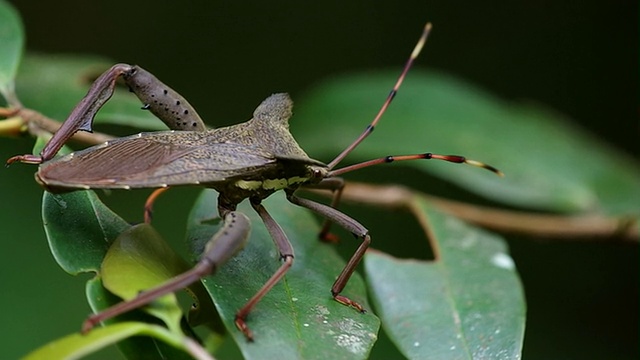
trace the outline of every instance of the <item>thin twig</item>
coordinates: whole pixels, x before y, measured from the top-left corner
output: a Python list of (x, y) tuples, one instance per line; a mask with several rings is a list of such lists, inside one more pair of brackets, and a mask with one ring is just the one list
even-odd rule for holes
[(5, 86), (0, 89), (1, 94), (5, 99), (11, 108), (22, 108), (22, 105), (16, 93), (15, 92), (15, 85), (13, 81), (11, 81), (9, 85)]
[[(22, 133), (26, 130), (33, 136), (37, 136), (45, 132), (51, 134), (55, 133), (60, 127), (62, 123), (52, 119), (34, 110), (26, 108), (18, 109), (6, 109), (2, 108), (0, 112), (0, 116), (11, 116), (11, 118), (0, 120), (2, 132), (1, 133), (5, 135), (18, 135)], [(71, 139), (89, 145), (94, 145), (99, 144), (114, 138), (113, 136), (97, 132), (90, 133), (81, 131), (76, 133)]]
[[(542, 214), (523, 211), (508, 210), (470, 204), (441, 198), (416, 192), (399, 185), (377, 185), (355, 182), (348, 182), (342, 195), (343, 200), (387, 208), (393, 208), (411, 211), (411, 204), (417, 195), (422, 197), (444, 212), (480, 226), (502, 232), (521, 234), (538, 237), (553, 238), (564, 240), (600, 240), (604, 238), (618, 239), (628, 241), (640, 241), (640, 234), (637, 222), (632, 218), (618, 218), (596, 214), (574, 215), (564, 215)], [(326, 196), (327, 192), (323, 190), (308, 190)]]

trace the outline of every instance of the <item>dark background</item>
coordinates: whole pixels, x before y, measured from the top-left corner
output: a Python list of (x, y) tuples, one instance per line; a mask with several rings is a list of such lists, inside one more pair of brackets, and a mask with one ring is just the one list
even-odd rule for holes
[[(401, 67), (426, 21), (432, 21), (435, 29), (417, 66), (442, 69), (479, 85), (506, 99), (537, 101), (559, 110), (579, 125), (637, 159), (640, 155), (638, 116), (638, 16), (637, 1), (497, 1), (489, 2), (436, 1), (362, 2), (240, 2), (188, 1), (177, 2), (127, 1), (20, 1), (13, 1), (24, 19), (28, 50), (46, 53), (74, 53), (101, 54), (116, 61), (140, 64), (187, 97), (209, 124), (220, 125), (247, 120), (257, 104), (269, 94), (287, 90), (294, 99), (325, 77), (353, 71)], [(614, 238), (594, 243), (563, 243), (510, 237), (510, 245), (527, 293), (528, 319), (524, 356), (531, 359), (633, 359), (638, 357), (638, 246), (613, 243)], [(64, 274), (55, 264), (48, 251), (39, 218), (40, 190), (32, 180), (33, 167), (15, 166), (0, 175), (2, 206), (0, 217), (2, 306), (2, 331), (13, 333), (10, 343), (1, 345), (11, 359), (66, 333), (75, 331), (88, 310), (82, 297), (82, 281)], [(2, 156), (31, 152), (32, 139), (1, 140)], [(188, 211), (188, 205), (179, 205), (180, 197), (192, 198), (191, 189), (169, 196), (162, 203), (178, 211)], [(160, 227), (179, 235), (185, 219)], [(145, 195), (114, 195), (115, 199), (132, 199), (142, 205)], [(121, 205), (117, 212), (139, 213), (135, 205)]]

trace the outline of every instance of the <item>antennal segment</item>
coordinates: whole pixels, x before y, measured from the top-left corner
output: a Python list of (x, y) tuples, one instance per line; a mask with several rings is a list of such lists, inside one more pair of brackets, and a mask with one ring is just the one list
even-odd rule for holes
[(395, 85), (392, 89), (375, 118), (366, 128), (362, 134), (350, 145), (344, 150), (333, 160), (328, 165), (328, 169), (332, 169), (346, 157), (351, 152), (372, 132), (382, 116), (394, 98), (413, 63), (420, 53), (427, 39), (432, 27), (431, 23), (427, 23), (419, 40), (411, 54), (411, 55), (406, 64)]
[(390, 163), (396, 161), (403, 161), (424, 159), (427, 160), (431, 159), (448, 161), (454, 163), (462, 163), (486, 169), (493, 172), (499, 176), (503, 177), (504, 175), (501, 171), (490, 165), (478, 161), (466, 159), (465, 157), (456, 155), (443, 155), (428, 153), (422, 154), (407, 155), (395, 156), (388, 156), (381, 158), (371, 160), (348, 166), (332, 171), (327, 174), (327, 177), (339, 176), (345, 173), (372, 166), (379, 164)]

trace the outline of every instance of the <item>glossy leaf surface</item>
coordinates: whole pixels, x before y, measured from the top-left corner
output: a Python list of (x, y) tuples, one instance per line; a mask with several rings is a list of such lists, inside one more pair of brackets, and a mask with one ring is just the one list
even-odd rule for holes
[(24, 44), (24, 30), (18, 12), (7, 1), (0, 1), (0, 52), (3, 54), (0, 57), (0, 92), (4, 97), (11, 96), (13, 91), (15, 78), (22, 55)]
[(135, 322), (123, 322), (94, 330), (86, 335), (78, 334), (73, 334), (57, 340), (42, 347), (27, 355), (24, 359), (28, 360), (49, 359), (78, 359), (93, 352), (127, 338), (135, 336), (151, 336), (173, 344), (179, 347), (185, 347), (165, 328), (157, 325)]
[(525, 301), (522, 287), (513, 262), (502, 239), (495, 235), (473, 227), (436, 211), (423, 201), (416, 200), (415, 214), (430, 239), (436, 255), (435, 261), (398, 259), (377, 251), (370, 251), (364, 258), (369, 287), (384, 325), (385, 330), (405, 356), (411, 359), (519, 359), (522, 349), (525, 324)]
[(56, 195), (46, 192), (43, 196), (43, 220), (46, 234), (53, 254), (62, 268), (71, 274), (77, 274), (83, 272), (98, 272), (102, 260), (112, 242), (118, 237), (120, 233), (131, 226), (114, 213), (101, 202), (93, 191), (80, 191)]
[[(263, 203), (267, 209), (287, 234), (295, 250), (295, 263), (287, 274), (258, 304), (248, 317), (247, 323), (255, 335), (255, 341), (250, 344), (234, 326), (234, 314), (267, 280), (280, 266), (279, 255), (261, 220), (245, 201), (238, 208), (252, 219), (251, 237), (243, 251), (223, 266), (217, 274), (207, 277), (203, 282), (211, 294), (226, 326), (247, 359), (263, 359), (268, 358), (291, 359), (297, 358), (314, 359), (349, 359), (366, 358), (377, 337), (379, 319), (372, 313), (362, 314), (333, 300), (330, 289), (335, 278), (345, 263), (330, 245), (317, 240), (318, 226), (310, 212), (287, 202), (282, 194), (276, 194)], [(198, 200), (189, 219), (189, 241), (196, 243), (194, 253), (198, 253), (218, 228), (215, 192), (207, 190)], [(343, 293), (369, 309), (363, 282), (359, 275), (354, 275)]]

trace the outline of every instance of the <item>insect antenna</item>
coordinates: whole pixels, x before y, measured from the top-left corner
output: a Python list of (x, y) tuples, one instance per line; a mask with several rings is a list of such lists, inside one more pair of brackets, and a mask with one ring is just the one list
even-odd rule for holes
[(327, 175), (327, 177), (339, 176), (345, 173), (372, 166), (379, 164), (388, 163), (399, 161), (418, 160), (423, 159), (428, 160), (433, 159), (446, 161), (454, 163), (461, 163), (483, 168), (495, 173), (503, 178), (504, 175), (501, 171), (490, 165), (478, 161), (467, 159), (465, 157), (457, 155), (444, 155), (428, 153), (424, 153), (422, 154), (405, 155), (395, 156), (388, 156), (363, 162), (347, 166), (336, 170), (330, 171)]
[(396, 83), (390, 92), (382, 106), (372, 122), (368, 125), (361, 135), (350, 145), (328, 164), (328, 169), (332, 169), (339, 163), (363, 141), (366, 137), (372, 133), (375, 127), (397, 93), (402, 83), (413, 63), (420, 53), (427, 39), (432, 27), (431, 23), (427, 23), (419, 40), (406, 63), (402, 72), (398, 78)]

